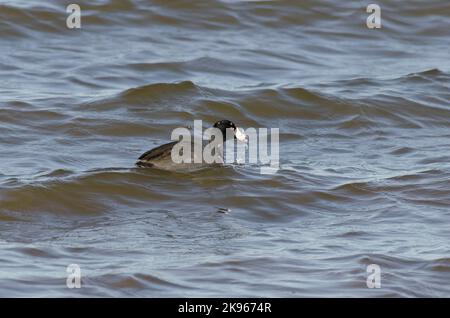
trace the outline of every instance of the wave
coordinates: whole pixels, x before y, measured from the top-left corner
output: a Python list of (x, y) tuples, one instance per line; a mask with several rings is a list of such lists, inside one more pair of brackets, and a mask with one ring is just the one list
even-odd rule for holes
[(198, 91), (198, 87), (194, 83), (190, 81), (185, 81), (178, 83), (160, 83), (150, 84), (134, 88), (128, 89), (120, 94), (118, 95), (124, 98), (125, 101), (141, 100), (143, 98), (149, 99), (150, 98), (155, 98), (164, 97), (170, 95), (176, 96), (179, 95), (194, 94)]
[(8, 5), (0, 4), (0, 19), (3, 25), (0, 32), (1, 38), (18, 37), (31, 37), (33, 31), (51, 33), (58, 33), (61, 29), (57, 24), (65, 25), (65, 16), (48, 5), (29, 7), (28, 6), (22, 7), (17, 7)]
[[(84, 27), (94, 28), (133, 26), (148, 26), (150, 20), (155, 26), (180, 28), (218, 30), (236, 29), (241, 30), (257, 27), (267, 27), (277, 29), (283, 29), (301, 25), (309, 28), (312, 33), (317, 34), (321, 31), (314, 27), (319, 24), (339, 26), (339, 28), (328, 28), (327, 34), (364, 39), (362, 28), (353, 28), (357, 23), (361, 23), (366, 4), (359, 2), (337, 4), (330, 0), (314, 1), (304, 1), (300, 4), (296, 1), (289, 0), (277, 1), (235, 1), (205, 0), (192, 2), (183, 0), (167, 1), (154, 0), (149, 2), (143, 2), (135, 0), (109, 0), (105, 1), (89, 1), (81, 4)], [(0, 5), (0, 18), (3, 22), (2, 37), (30, 37), (36, 32), (66, 34), (65, 23), (66, 16), (65, 5), (55, 0), (44, 3), (35, 1), (24, 3), (11, 3)], [(439, 24), (438, 19), (444, 19), (448, 5), (442, 1), (428, 1), (426, 5), (418, 2), (410, 4), (407, 9), (392, 1), (388, 1), (384, 8), (391, 18), (385, 21), (386, 27), (399, 36), (405, 36), (405, 29), (415, 29), (416, 33), (446, 36), (445, 31), (441, 34), (434, 26)], [(418, 17), (422, 17), (422, 23), (411, 23)], [(353, 23), (342, 24), (344, 19)]]

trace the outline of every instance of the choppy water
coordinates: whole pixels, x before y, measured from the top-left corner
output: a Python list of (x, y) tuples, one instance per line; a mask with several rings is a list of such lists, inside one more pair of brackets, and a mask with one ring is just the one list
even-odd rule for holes
[[(419, 296), (450, 297), (450, 105), (450, 3), (446, 1), (377, 1), (382, 10), (382, 29), (368, 30), (364, 1), (162, 1), (114, 0), (76, 1), (82, 7), (82, 29), (68, 30), (65, 25), (67, 15), (64, 1), (16, 1), (0, 1), (0, 296), (348, 296)], [(134, 168), (133, 163), (142, 152), (170, 140), (170, 131), (198, 119), (210, 124), (226, 117), (245, 127), (280, 127), (280, 170), (275, 175), (261, 175), (257, 166), (238, 165), (189, 173), (178, 173)], [(66, 267), (73, 262), (81, 266), (83, 286), (78, 291), (66, 288)], [(370, 263), (381, 266), (381, 289), (366, 288), (366, 268)]]

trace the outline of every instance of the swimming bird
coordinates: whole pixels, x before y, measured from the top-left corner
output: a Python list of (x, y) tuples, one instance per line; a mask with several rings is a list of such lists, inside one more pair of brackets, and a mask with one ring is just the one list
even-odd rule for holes
[[(183, 139), (178, 141), (174, 141), (157, 147), (148, 151), (141, 155), (136, 163), (137, 167), (150, 167), (168, 170), (188, 170), (201, 168), (207, 166), (215, 166), (223, 164), (223, 144), (227, 139), (227, 129), (234, 133), (231, 136), (240, 141), (246, 141), (247, 136), (230, 120), (219, 120), (213, 126), (213, 128), (217, 128), (222, 134), (223, 140), (218, 140), (218, 150), (217, 157), (214, 163), (206, 163), (203, 157), (203, 150), (211, 141), (203, 140), (201, 146), (201, 152), (194, 151), (197, 145), (195, 139), (188, 138), (187, 141)], [(178, 151), (182, 157), (184, 149), (190, 149), (191, 154), (191, 158), (190, 162), (176, 162), (173, 160), (172, 153), (173, 150)]]

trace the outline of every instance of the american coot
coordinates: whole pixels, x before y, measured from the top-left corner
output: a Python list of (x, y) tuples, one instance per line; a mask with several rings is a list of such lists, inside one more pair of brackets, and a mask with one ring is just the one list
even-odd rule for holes
[[(140, 156), (136, 164), (139, 167), (150, 167), (168, 170), (188, 170), (201, 168), (207, 166), (215, 166), (223, 164), (223, 144), (226, 140), (227, 136), (227, 129), (232, 132), (233, 132), (234, 138), (240, 141), (245, 141), (247, 137), (234, 123), (228, 120), (222, 120), (215, 123), (212, 127), (219, 129), (223, 137), (223, 142), (219, 141), (217, 156), (214, 163), (207, 163), (203, 157), (203, 150), (210, 141), (203, 141), (199, 152), (193, 150), (198, 149), (195, 144), (195, 137), (191, 142), (191, 139), (171, 142), (160, 146), (146, 152)], [(172, 159), (172, 150), (178, 151), (178, 154), (183, 155), (184, 149), (190, 149), (191, 155), (189, 158), (191, 158), (190, 162), (177, 162)]]

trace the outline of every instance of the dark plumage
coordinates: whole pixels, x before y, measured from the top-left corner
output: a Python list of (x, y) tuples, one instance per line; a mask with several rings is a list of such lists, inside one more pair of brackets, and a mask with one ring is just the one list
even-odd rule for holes
[[(174, 146), (179, 143), (184, 141), (174, 141), (157, 147), (150, 150), (141, 155), (138, 160), (136, 164), (139, 167), (153, 167), (168, 170), (193, 169), (200, 168), (207, 165), (203, 160), (203, 158), (200, 158), (201, 163), (194, 163), (194, 159), (192, 163), (177, 163), (173, 162), (171, 155)], [(215, 123), (213, 127), (221, 130), (223, 136), (224, 142), (226, 138), (226, 130), (229, 128), (233, 129), (235, 135), (237, 130), (236, 125), (232, 122), (228, 120), (222, 120)], [(191, 150), (192, 154), (191, 158), (195, 159), (197, 154), (194, 153), (194, 141), (191, 141)], [(202, 143), (202, 150), (204, 146)]]
[(169, 157), (169, 159), (171, 155), (171, 151), (174, 145), (178, 143), (178, 141), (168, 143), (157, 147), (146, 152), (140, 156), (137, 163), (136, 164), (140, 167), (151, 167), (155, 165), (150, 161), (154, 160), (158, 160), (158, 158), (162, 158)]

